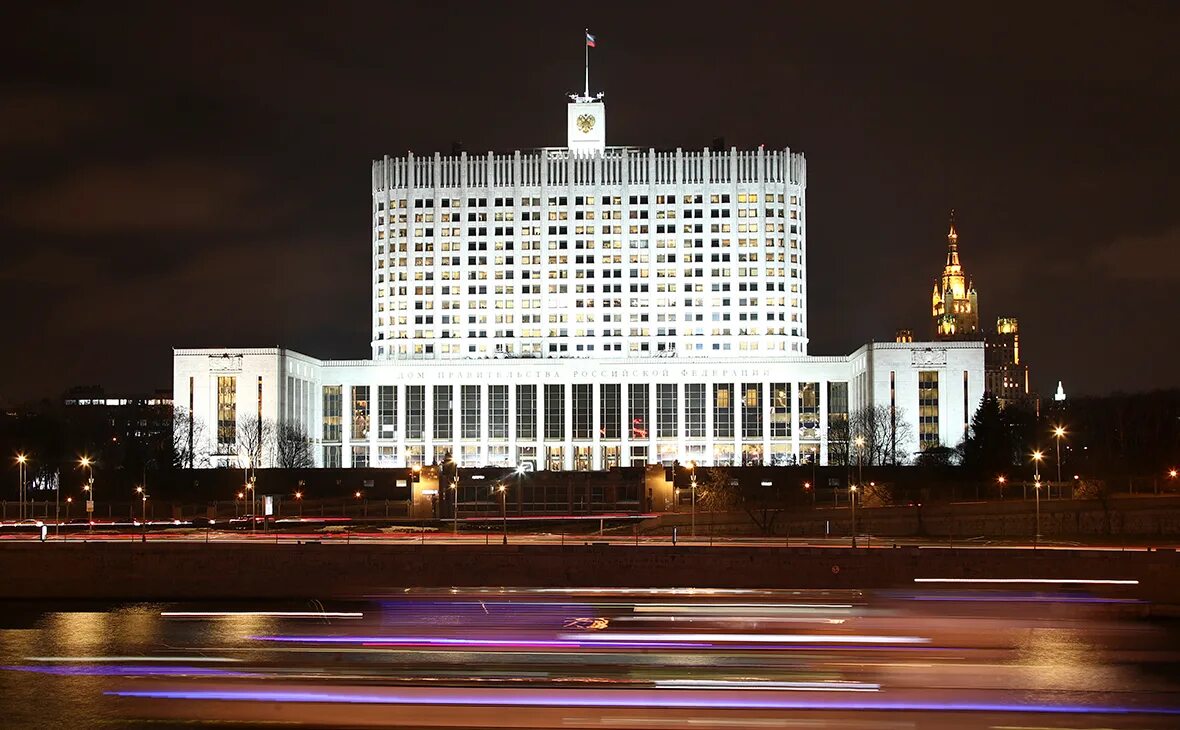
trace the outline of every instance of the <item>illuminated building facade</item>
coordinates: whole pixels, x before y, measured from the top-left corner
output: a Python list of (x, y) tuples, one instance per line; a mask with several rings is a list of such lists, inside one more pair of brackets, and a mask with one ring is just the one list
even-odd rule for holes
[(312, 439), (317, 467), (407, 466), (455, 461), (462, 467), (522, 465), (529, 469), (586, 470), (691, 460), (703, 465), (834, 463), (847, 458), (849, 415), (871, 405), (893, 406), (912, 430), (901, 442), (917, 447), (958, 444), (984, 390), (982, 342), (872, 343), (844, 356), (810, 356), (807, 351), (806, 228), (806, 167), (803, 155), (787, 150), (660, 150), (607, 146), (602, 97), (582, 93), (568, 104), (566, 146), (500, 154), (384, 158), (372, 164), (372, 332), (370, 360), (328, 361), (281, 349), (179, 349), (174, 352), (175, 402), (190, 413), (215, 464), (237, 466), (239, 424), (247, 416), (294, 426)]
[(996, 324), (996, 331), (986, 336), (985, 377), (986, 389), (997, 397), (1002, 407), (1026, 401), (1030, 396), (1029, 373), (1028, 365), (1022, 361), (1018, 320), (1013, 317), (999, 317)]

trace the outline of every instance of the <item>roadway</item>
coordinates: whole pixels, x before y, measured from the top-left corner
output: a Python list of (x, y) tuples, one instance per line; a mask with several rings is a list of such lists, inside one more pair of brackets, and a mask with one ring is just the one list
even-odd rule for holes
[[(74, 544), (101, 542), (163, 542), (265, 544), (319, 543), (329, 545), (372, 544), (404, 545), (409, 544), (504, 545), (504, 535), (501, 531), (460, 532), (402, 529), (387, 532), (338, 529), (300, 531), (296, 529), (283, 530), (211, 529), (155, 524), (145, 532), (140, 526), (99, 524), (92, 529), (74, 524), (56, 534), (50, 522), (44, 541), (38, 530), (0, 525), (0, 545), (15, 542), (48, 542)], [(506, 544), (525, 545), (590, 545), (728, 547), (803, 548), (848, 548), (853, 545), (850, 536), (830, 537), (762, 537), (693, 535), (688, 534), (668, 535), (577, 534), (538, 532), (509, 532)], [(1097, 539), (1086, 542), (1059, 539), (1023, 540), (982, 536), (956, 539), (875, 536), (861, 533), (856, 540), (857, 548), (874, 549), (901, 547), (979, 549), (997, 548), (1012, 549), (1139, 551), (1180, 548), (1180, 540), (1170, 538), (1127, 544)]]

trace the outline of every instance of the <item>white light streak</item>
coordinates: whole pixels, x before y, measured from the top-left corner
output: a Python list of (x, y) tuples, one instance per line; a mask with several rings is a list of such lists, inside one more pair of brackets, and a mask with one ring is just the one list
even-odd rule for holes
[(196, 611), (188, 612), (180, 611), (178, 612), (161, 612), (161, 617), (172, 618), (236, 618), (240, 617), (263, 618), (313, 619), (362, 619), (364, 614), (360, 612), (305, 612), (283, 611)]
[(594, 634), (565, 634), (561, 639), (585, 642), (615, 642), (624, 641), (647, 642), (727, 642), (750, 643), (809, 643), (822, 644), (826, 643), (849, 644), (920, 644), (930, 642), (929, 638), (906, 636), (853, 635), (758, 634), (697, 633), (631, 633), (609, 632)]
[(1050, 579), (1046, 578), (1036, 579), (998, 578), (994, 579), (980, 578), (915, 578), (914, 583), (958, 583), (981, 584), (1042, 584), (1065, 585), (1139, 585), (1139, 580), (1127, 579)]
[(80, 656), (74, 657), (64, 656), (58, 657), (50, 656), (48, 657), (27, 657), (25, 661), (82, 663), (93, 662), (140, 662), (163, 663), (222, 663), (241, 662), (241, 659), (199, 656)]

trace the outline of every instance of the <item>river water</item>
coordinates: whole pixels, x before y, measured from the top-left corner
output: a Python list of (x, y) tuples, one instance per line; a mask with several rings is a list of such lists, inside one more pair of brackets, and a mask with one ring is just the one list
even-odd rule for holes
[(796, 591), (449, 589), (408, 591), (335, 602), (160, 604), (0, 603), (0, 724), (5, 728), (67, 728), (256, 725), (278, 722), (315, 727), (882, 727), (1180, 727), (1180, 626), (1141, 618), (1141, 605), (1081, 594), (979, 591), (883, 593)]

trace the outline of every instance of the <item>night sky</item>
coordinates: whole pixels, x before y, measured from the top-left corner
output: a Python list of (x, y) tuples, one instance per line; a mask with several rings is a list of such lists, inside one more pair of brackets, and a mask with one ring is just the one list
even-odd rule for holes
[(719, 136), (740, 148), (788, 146), (807, 155), (810, 353), (844, 355), (870, 339), (891, 341), (899, 325), (928, 335), (930, 287), (943, 262), (948, 209), (957, 208), (963, 264), (975, 281), (985, 324), (1004, 314), (1018, 316), (1035, 386), (1049, 391), (1060, 378), (1071, 395), (1178, 386), (1177, 285), (1180, 281), (1180, 4), (1176, 3), (716, 3), (392, 3), (33, 3), (0, 11), (0, 300), (4, 314), (0, 403), (59, 394), (70, 385), (101, 384), (114, 393), (171, 387), (171, 347), (282, 345), (323, 357), (369, 357), (370, 161), (385, 154), (449, 152), (455, 140), (475, 152), (564, 144), (565, 94), (582, 88), (583, 26), (596, 34), (590, 86), (607, 94), (608, 144), (700, 149)]

